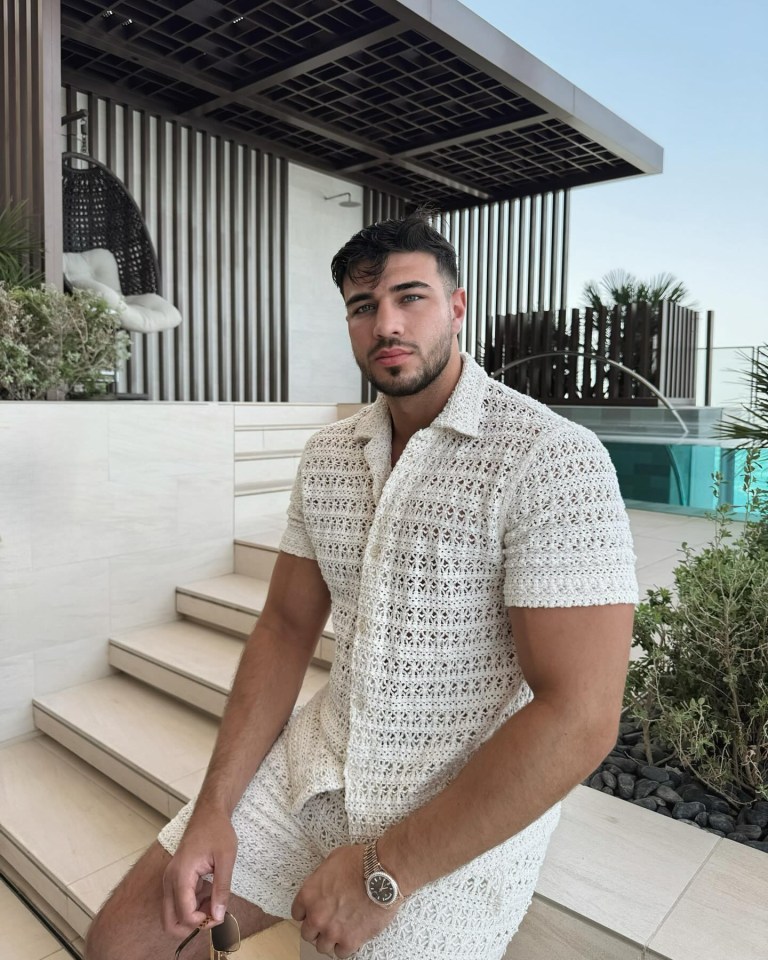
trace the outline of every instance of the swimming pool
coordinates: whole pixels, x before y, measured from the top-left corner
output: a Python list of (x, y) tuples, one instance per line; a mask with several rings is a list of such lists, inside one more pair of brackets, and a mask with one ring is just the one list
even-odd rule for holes
[[(732, 505), (737, 514), (744, 513), (746, 498), (743, 488), (746, 453), (733, 442), (715, 438), (713, 426), (723, 415), (719, 408), (679, 408), (679, 412), (690, 433), (682, 435), (680, 423), (668, 411), (655, 408), (586, 408), (557, 406), (557, 412), (592, 429), (607, 448), (616, 469), (622, 494), (628, 507), (702, 515), (725, 503)], [(755, 475), (755, 485), (768, 490), (768, 450), (763, 450)], [(722, 475), (718, 496), (713, 493), (713, 476), (716, 472)]]

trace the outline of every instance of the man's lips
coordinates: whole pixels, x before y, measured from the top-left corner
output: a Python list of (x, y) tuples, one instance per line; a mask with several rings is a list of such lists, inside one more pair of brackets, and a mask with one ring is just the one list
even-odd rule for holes
[(396, 365), (401, 362), (410, 355), (409, 351), (402, 349), (392, 349), (388, 350), (382, 350), (375, 355), (374, 360), (386, 366)]

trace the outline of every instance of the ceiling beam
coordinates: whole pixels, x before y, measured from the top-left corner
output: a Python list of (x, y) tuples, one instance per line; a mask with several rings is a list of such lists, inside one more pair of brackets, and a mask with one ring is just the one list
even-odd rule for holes
[[(390, 155), (390, 161), (399, 161), (416, 157), (424, 153), (460, 145), (498, 134), (511, 132), (526, 128), (552, 118), (549, 114), (543, 113), (534, 117), (502, 124), (430, 143), (421, 145), (405, 151)], [(351, 165), (345, 168), (345, 172), (355, 172), (363, 170), (376, 161)]]
[(189, 117), (200, 116), (213, 109), (252, 94), (256, 94), (266, 89), (322, 67), (340, 58), (354, 54), (375, 44), (391, 38), (402, 32), (402, 28), (397, 22), (388, 26), (364, 35), (352, 41), (347, 42), (301, 61), (261, 79), (232, 91), (230, 95), (217, 98), (188, 112)]

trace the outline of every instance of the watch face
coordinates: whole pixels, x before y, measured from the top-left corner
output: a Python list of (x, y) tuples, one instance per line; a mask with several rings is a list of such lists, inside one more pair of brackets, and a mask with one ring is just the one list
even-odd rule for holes
[(382, 905), (389, 905), (394, 901), (397, 895), (397, 889), (391, 878), (387, 874), (380, 872), (374, 872), (368, 879), (367, 886), (368, 892), (370, 897), (373, 901)]

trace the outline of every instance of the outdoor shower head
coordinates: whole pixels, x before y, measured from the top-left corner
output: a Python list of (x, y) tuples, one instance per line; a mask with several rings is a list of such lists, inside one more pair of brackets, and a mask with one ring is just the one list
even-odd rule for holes
[(339, 197), (346, 197), (349, 199), (340, 201), (339, 206), (347, 208), (353, 208), (361, 206), (360, 202), (353, 200), (350, 192), (345, 192), (323, 198), (327, 201), (335, 199)]

